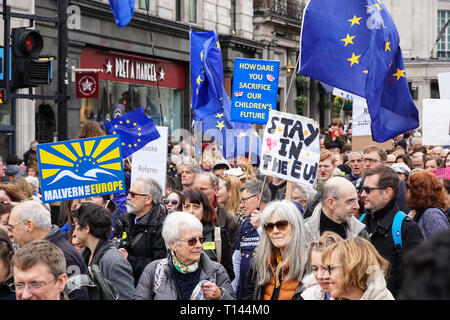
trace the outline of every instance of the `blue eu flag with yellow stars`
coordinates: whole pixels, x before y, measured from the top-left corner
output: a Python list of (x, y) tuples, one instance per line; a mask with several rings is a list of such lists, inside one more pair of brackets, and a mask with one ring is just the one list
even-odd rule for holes
[(220, 45), (217, 34), (213, 31), (207, 32), (198, 32), (190, 31), (191, 57), (191, 80), (193, 117), (195, 121), (201, 120), (206, 116), (216, 113), (221, 112), (223, 108), (223, 76), (222, 55), (220, 49)]
[(399, 43), (399, 36), (395, 24), (381, 0), (311, 0), (305, 10), (301, 38), (301, 60), (299, 73), (314, 78), (334, 87), (344, 90), (365, 98), (367, 102), (371, 119), (372, 139), (377, 142), (383, 142), (407, 131), (417, 128), (419, 124), (419, 115), (410, 93), (403, 63), (402, 55)]
[(119, 28), (125, 27), (132, 19), (134, 13), (135, 5), (135, 0), (109, 0), (110, 5), (116, 24)]
[(104, 124), (108, 134), (113, 135), (119, 135), (121, 139), (122, 149), (122, 157), (125, 158), (142, 148), (148, 143), (160, 137), (160, 135), (152, 119), (148, 118), (144, 113), (144, 108), (141, 107), (112, 120)]

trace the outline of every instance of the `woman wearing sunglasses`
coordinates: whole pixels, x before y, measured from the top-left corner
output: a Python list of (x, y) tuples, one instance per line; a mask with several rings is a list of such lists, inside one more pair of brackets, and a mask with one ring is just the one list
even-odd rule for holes
[(291, 201), (285, 200), (280, 201), (273, 201), (268, 204), (261, 214), (261, 222), (262, 230), (255, 256), (251, 262), (251, 267), (247, 275), (247, 279), (244, 283), (244, 300), (301, 300), (301, 280), (304, 274), (307, 257), (307, 247), (306, 243), (304, 221), (296, 206)]
[(350, 300), (394, 300), (393, 296), (386, 286), (385, 278), (389, 266), (389, 262), (381, 256), (372, 244), (363, 238), (358, 237), (341, 241), (334, 244), (324, 251), (322, 258), (322, 263), (325, 267), (330, 277), (330, 293), (333, 299)]
[(235, 298), (231, 283), (226, 271), (222, 265), (211, 260), (202, 250), (202, 244), (206, 242), (203, 233), (203, 224), (191, 214), (186, 212), (172, 212), (165, 220), (162, 231), (162, 236), (169, 251), (167, 258), (151, 262), (144, 270), (136, 288), (135, 299), (140, 300), (182, 300), (213, 299), (230, 300)]
[(230, 280), (234, 280), (234, 274), (232, 260), (232, 253), (227, 230), (217, 226), (217, 215), (215, 211), (212, 207), (205, 193), (201, 190), (192, 190), (184, 192), (182, 199), (182, 211), (190, 213), (197, 217), (201, 222), (203, 226), (203, 236), (205, 240), (203, 244), (203, 251), (208, 255), (211, 260), (221, 263), (227, 271)]
[(162, 202), (166, 207), (169, 212), (176, 211), (182, 211), (181, 201), (182, 195), (182, 193), (176, 190), (172, 190), (167, 196), (167, 197), (162, 199)]

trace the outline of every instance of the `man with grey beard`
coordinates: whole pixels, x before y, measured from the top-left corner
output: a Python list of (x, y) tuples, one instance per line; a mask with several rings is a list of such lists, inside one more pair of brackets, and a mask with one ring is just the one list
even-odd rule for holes
[(120, 243), (119, 251), (128, 259), (133, 269), (133, 275), (136, 286), (142, 272), (149, 262), (155, 260), (165, 258), (167, 253), (164, 241), (162, 237), (162, 226), (168, 211), (161, 205), (162, 189), (156, 181), (152, 179), (136, 179), (130, 188), (127, 197), (127, 213), (123, 218), (123, 226), (126, 236), (125, 240)]

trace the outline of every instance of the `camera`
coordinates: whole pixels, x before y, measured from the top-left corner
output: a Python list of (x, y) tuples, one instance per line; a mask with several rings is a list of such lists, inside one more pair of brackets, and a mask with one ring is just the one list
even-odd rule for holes
[(123, 248), (127, 250), (128, 252), (129, 244), (126, 239), (120, 238), (118, 239), (113, 239), (112, 242), (114, 246), (118, 249)]

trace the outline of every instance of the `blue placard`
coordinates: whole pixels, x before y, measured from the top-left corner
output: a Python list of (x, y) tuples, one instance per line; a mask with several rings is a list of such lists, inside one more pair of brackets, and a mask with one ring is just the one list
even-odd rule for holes
[(73, 140), (37, 145), (37, 154), (41, 185), (41, 192), (44, 203), (61, 201), (73, 199), (125, 192), (125, 186), (120, 136), (105, 136), (99, 137)]
[(230, 116), (231, 121), (260, 124), (266, 124), (268, 119), (269, 112), (272, 108), (276, 110), (280, 61), (261, 60), (240, 58), (235, 58), (234, 66), (233, 87), (232, 93), (231, 112)]

